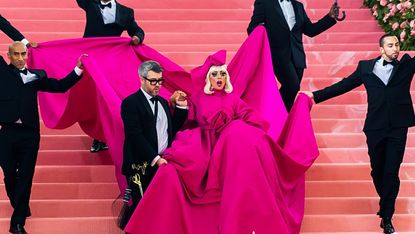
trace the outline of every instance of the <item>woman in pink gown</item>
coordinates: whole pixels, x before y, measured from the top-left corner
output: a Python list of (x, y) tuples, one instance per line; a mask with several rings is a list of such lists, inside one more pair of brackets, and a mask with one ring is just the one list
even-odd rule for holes
[[(133, 234), (287, 234), (299, 233), (304, 210), (304, 173), (317, 155), (312, 153), (297, 160), (289, 154), (267, 134), (268, 124), (254, 109), (232, 93), (230, 78), (225, 66), (211, 66), (206, 77), (206, 85), (203, 91), (193, 95), (192, 99), (197, 127), (178, 133), (172, 147), (167, 150), (163, 156), (170, 163), (160, 168), (124, 231)], [(295, 106), (292, 112), (297, 112)]]

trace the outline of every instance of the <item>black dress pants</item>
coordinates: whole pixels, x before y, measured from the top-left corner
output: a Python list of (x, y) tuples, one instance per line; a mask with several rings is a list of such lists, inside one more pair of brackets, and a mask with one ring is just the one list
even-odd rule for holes
[(300, 89), (300, 84), (303, 76), (304, 70), (303, 68), (296, 68), (292, 62), (284, 64), (277, 63), (275, 58), (273, 60), (273, 64), (274, 72), (281, 86), (279, 90), (283, 101), (288, 113), (290, 111), (295, 100), (297, 94)]
[(7, 125), (1, 125), (0, 134), (0, 165), (4, 174), (4, 181), (7, 194), (11, 204), (14, 209), (11, 219), (10, 225), (14, 226), (18, 224), (24, 225), (25, 223), (27, 211), (29, 207), (29, 203), (31, 192), (32, 183), (39, 146), (40, 138), (39, 130), (24, 126), (20, 124), (9, 124)]
[(395, 204), (400, 185), (399, 172), (400, 166), (403, 160), (407, 137), (408, 128), (392, 128), (383, 130), (369, 131), (365, 132), (367, 139), (368, 151), (370, 159), (371, 171), (371, 175), (377, 192), (380, 198), (379, 203), (380, 207), (379, 211), (380, 217), (392, 217), (395, 210)]

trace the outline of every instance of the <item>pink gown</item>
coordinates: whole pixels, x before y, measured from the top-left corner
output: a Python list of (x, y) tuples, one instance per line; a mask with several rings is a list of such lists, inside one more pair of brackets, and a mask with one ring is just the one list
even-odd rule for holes
[[(299, 232), (304, 210), (304, 173), (318, 155), (308, 113), (311, 106), (309, 99), (302, 97), (301, 102), (296, 104), (286, 123), (290, 125), (283, 130), (282, 137), (286, 141), (276, 144), (267, 133), (268, 125), (258, 113), (235, 95), (223, 93), (208, 95), (201, 93), (194, 100), (198, 127), (178, 133), (172, 146), (163, 156), (169, 161), (168, 165), (161, 166), (124, 231), (133, 234), (253, 234), (291, 234)], [(289, 146), (292, 156), (286, 153), (280, 145)], [(292, 143), (296, 140), (307, 143), (293, 147)], [(300, 131), (304, 132), (297, 134), (290, 131)]]

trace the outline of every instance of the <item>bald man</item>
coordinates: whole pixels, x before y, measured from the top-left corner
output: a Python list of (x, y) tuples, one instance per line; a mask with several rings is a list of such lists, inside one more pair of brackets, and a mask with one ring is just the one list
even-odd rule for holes
[[(26, 63), (28, 56), (28, 52), (24, 43), (20, 41), (15, 41), (9, 47), (7, 55), (10, 61), (8, 65), (0, 55), (0, 165), (4, 174), (4, 181), (7, 194), (11, 204), (14, 209), (11, 219), (9, 232), (15, 234), (25, 234), (27, 233), (24, 227), (26, 218), (28, 212), (32, 183), (39, 146), (40, 134), (37, 91), (64, 93), (82, 78), (83, 65), (80, 57), (74, 70), (68, 74), (65, 78), (58, 80), (59, 79), (48, 78), (45, 70), (29, 69), (26, 68)], [(8, 32), (18, 32), (10, 23), (1, 25), (0, 22), (0, 29), (8, 35), (21, 35), (20, 33), (8, 34)], [(11, 37), (14, 40), (19, 38)]]

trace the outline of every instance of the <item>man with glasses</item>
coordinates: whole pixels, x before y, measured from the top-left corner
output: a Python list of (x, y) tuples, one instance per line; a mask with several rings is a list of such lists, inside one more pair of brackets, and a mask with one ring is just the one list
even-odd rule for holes
[[(168, 103), (164, 98), (158, 96), (163, 81), (162, 74), (163, 70), (159, 63), (152, 61), (146, 61), (139, 66), (139, 75), (141, 83), (141, 88), (137, 91), (123, 100), (121, 108), (121, 114), (124, 125), (125, 138), (124, 143), (123, 161), (122, 172), (126, 177), (132, 191), (131, 193), (133, 202), (132, 211), (134, 210), (142, 196), (141, 192), (145, 191), (156, 172), (157, 168), (168, 163), (162, 156), (163, 152), (171, 145), (174, 136), (181, 127), (187, 118), (188, 111), (186, 95), (183, 91), (177, 91), (171, 96), (172, 104), (175, 106), (173, 114), (170, 111)], [(138, 180), (142, 186), (137, 185)], [(139, 171), (135, 170), (140, 167)], [(135, 175), (139, 172), (138, 176)]]

